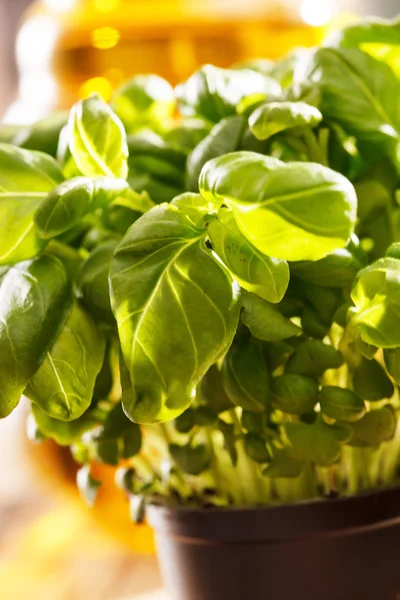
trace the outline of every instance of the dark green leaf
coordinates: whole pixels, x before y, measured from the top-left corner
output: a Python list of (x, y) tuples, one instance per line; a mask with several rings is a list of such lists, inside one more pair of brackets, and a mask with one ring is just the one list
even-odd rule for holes
[(169, 447), (170, 454), (177, 465), (183, 472), (193, 475), (199, 475), (200, 473), (208, 468), (210, 458), (208, 449), (206, 445), (201, 444), (194, 446), (189, 445), (183, 446), (176, 444), (171, 444)]
[(9, 269), (0, 282), (0, 418), (7, 416), (16, 406), (29, 381), (38, 369), (63, 327), (70, 307), (70, 286), (65, 269), (59, 260), (51, 256), (43, 256), (29, 261), (23, 262)]
[(354, 369), (352, 379), (354, 391), (358, 393), (363, 399), (371, 401), (376, 401), (392, 397), (394, 392), (394, 387), (384, 368), (375, 359), (369, 360), (362, 357), (358, 366)]
[(322, 413), (328, 417), (340, 421), (347, 421), (351, 422), (356, 421), (363, 417), (365, 413), (365, 405), (363, 399), (356, 393), (349, 389), (346, 389), (334, 386), (325, 386), (319, 391), (318, 400), (320, 404)]
[(202, 140), (191, 153), (188, 158), (186, 169), (186, 189), (194, 192), (198, 192), (198, 183), (200, 174), (203, 167), (207, 161), (238, 149), (245, 123), (243, 117), (239, 116), (233, 116), (222, 120), (218, 124), (214, 126), (209, 135)]
[(222, 370), (224, 388), (228, 396), (233, 403), (247, 410), (254, 412), (263, 412), (267, 409), (269, 398), (269, 378), (267, 368), (261, 348), (259, 344), (249, 339), (233, 345), (225, 357)]
[(303, 470), (305, 465), (304, 461), (295, 459), (290, 456), (287, 449), (284, 449), (275, 451), (269, 464), (263, 471), (263, 475), (264, 475), (270, 478), (296, 478), (300, 476)]
[(275, 342), (295, 336), (302, 336), (302, 330), (289, 320), (282, 315), (275, 307), (258, 296), (243, 291), (241, 299), (243, 310), (241, 317), (242, 322), (249, 328), (253, 336), (264, 341)]
[(307, 376), (289, 373), (285, 374), (272, 379), (272, 402), (274, 407), (286, 413), (301, 415), (312, 411), (317, 403), (318, 388), (318, 384), (316, 380)]
[(289, 456), (297, 460), (303, 460), (315, 463), (319, 466), (325, 467), (329, 466), (338, 460), (340, 455), (340, 449), (342, 444), (348, 442), (352, 434), (352, 427), (346, 425), (342, 426), (337, 425), (333, 426), (327, 425), (320, 417), (314, 424), (310, 425), (302, 423), (290, 423), (285, 426), (285, 431), (290, 445)]
[(304, 341), (297, 346), (293, 355), (290, 357), (285, 369), (287, 373), (294, 373), (315, 376), (319, 376), (323, 374), (326, 369), (338, 369), (343, 363), (343, 357), (340, 351), (329, 345), (323, 343), (322, 341), (314, 339), (310, 339)]
[(265, 440), (260, 436), (256, 434), (252, 433), (247, 433), (244, 438), (244, 444), (245, 450), (250, 459), (255, 462), (260, 463), (264, 463), (269, 461), (271, 457), (269, 452), (266, 446)]
[(352, 446), (365, 447), (376, 447), (383, 443), (392, 439), (394, 435), (396, 427), (396, 418), (394, 413), (389, 406), (384, 408), (368, 412), (362, 419), (353, 424), (353, 434), (348, 444)]
[(233, 408), (233, 404), (227, 395), (223, 387), (222, 380), (222, 375), (220, 370), (215, 363), (206, 373), (201, 382), (201, 394), (203, 398), (215, 413), (219, 414), (220, 413)]

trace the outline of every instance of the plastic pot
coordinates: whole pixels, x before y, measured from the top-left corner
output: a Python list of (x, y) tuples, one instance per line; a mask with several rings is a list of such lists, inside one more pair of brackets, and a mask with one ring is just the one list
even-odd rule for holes
[(160, 564), (164, 580), (172, 600), (400, 600), (400, 486), (355, 497), (262, 508), (214, 509), (200, 510), (151, 506), (148, 511), (148, 519), (155, 530)]

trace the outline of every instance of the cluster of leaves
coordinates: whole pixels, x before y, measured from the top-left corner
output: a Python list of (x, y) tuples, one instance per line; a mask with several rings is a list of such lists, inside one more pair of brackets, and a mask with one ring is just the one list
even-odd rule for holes
[[(110, 106), (95, 95), (76, 104), (68, 115), (57, 115), (27, 128), (3, 127), (0, 137), (0, 417), (8, 416), (24, 393), (32, 402), (31, 438), (47, 437), (71, 448), (77, 461), (83, 464), (77, 482), (90, 502), (99, 484), (91, 478), (89, 464), (95, 459), (115, 466), (137, 455), (138, 472), (129, 465), (120, 475), (120, 483), (132, 493), (169, 494), (173, 488), (186, 498), (199, 491), (208, 500), (211, 493), (235, 502), (245, 501), (234, 493), (238, 473), (250, 472), (259, 480), (302, 479), (321, 468), (346, 469), (345, 448), (377, 448), (394, 437), (397, 419), (397, 386), (400, 381), (400, 209), (399, 204), (400, 142), (400, 21), (369, 20), (330, 37), (323, 47), (295, 53), (277, 62), (258, 61), (229, 70), (206, 65), (175, 90), (157, 76), (136, 77), (117, 93)], [(158, 423), (155, 429), (168, 444), (169, 470), (150, 464), (139, 426)], [(262, 485), (251, 502), (269, 501)], [(142, 514), (135, 498), (133, 511)]]

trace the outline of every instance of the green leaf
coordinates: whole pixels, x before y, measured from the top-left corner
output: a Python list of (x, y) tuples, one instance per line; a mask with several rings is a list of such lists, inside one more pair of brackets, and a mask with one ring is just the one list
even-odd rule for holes
[(203, 228), (210, 219), (210, 215), (214, 213), (216, 208), (214, 204), (206, 201), (200, 194), (196, 194), (188, 192), (178, 196), (172, 200), (170, 204), (175, 207), (189, 220), (191, 224), (198, 228)]
[(301, 315), (301, 326), (305, 334), (308, 336), (322, 340), (329, 332), (330, 326), (324, 323), (320, 318), (320, 316), (314, 308), (308, 304), (305, 304), (303, 311)]
[(322, 414), (338, 421), (347, 421), (351, 422), (356, 421), (364, 416), (366, 409), (363, 399), (358, 394), (351, 390), (333, 386), (324, 386), (319, 393), (318, 398), (321, 408)]
[(264, 463), (269, 461), (271, 457), (269, 452), (266, 446), (265, 440), (260, 436), (256, 434), (252, 433), (247, 433), (244, 438), (244, 445), (246, 453), (251, 460), (257, 463)]
[(186, 150), (191, 151), (208, 135), (213, 125), (203, 119), (193, 118), (184, 118), (175, 124), (169, 131), (164, 134), (164, 138), (167, 143), (172, 144)]
[(263, 104), (252, 113), (249, 119), (249, 123), (251, 130), (258, 140), (264, 140), (282, 131), (302, 126), (315, 127), (322, 119), (322, 113), (315, 107), (302, 102), (294, 102), (284, 101), (282, 102), (272, 102)]
[(384, 359), (386, 368), (388, 372), (397, 384), (400, 385), (400, 348), (395, 348), (393, 349), (388, 349), (384, 350)]
[(40, 205), (35, 214), (35, 224), (40, 236), (45, 239), (54, 237), (74, 227), (88, 214), (108, 205), (115, 199), (129, 191), (129, 186), (125, 180), (112, 178), (100, 178), (92, 179), (84, 177), (77, 177), (64, 182), (50, 192)]
[(296, 374), (287, 373), (272, 379), (272, 402), (274, 407), (279, 410), (286, 413), (299, 415), (311, 412), (314, 408), (317, 402), (318, 388), (318, 384), (316, 380), (310, 377)]
[(242, 410), (241, 421), (242, 428), (250, 433), (259, 434), (263, 434), (265, 429), (267, 425), (267, 417), (266, 413), (262, 414), (252, 412), (247, 410)]
[(270, 478), (296, 478), (300, 476), (303, 470), (305, 465), (304, 461), (295, 459), (290, 456), (287, 449), (280, 450), (276, 450), (273, 455), (270, 463), (263, 471), (263, 475), (264, 475)]
[(56, 157), (60, 134), (68, 119), (68, 114), (64, 112), (59, 112), (47, 116), (32, 124), (20, 128), (17, 134), (9, 142), (13, 144), (26, 149), (43, 152), (51, 156)]
[(336, 369), (343, 365), (344, 360), (341, 352), (317, 339), (311, 339), (301, 342), (296, 348), (294, 353), (289, 359), (285, 369), (286, 373), (293, 373), (305, 375), (318, 376), (322, 375), (327, 369)]
[[(127, 140), (129, 153), (129, 180), (133, 182), (136, 178), (139, 182), (141, 177), (148, 177), (148, 181), (152, 181), (179, 188), (183, 192), (184, 184), (184, 174), (187, 158), (187, 150), (168, 143), (161, 137), (152, 132), (147, 132), (139, 135), (129, 136)], [(148, 187), (147, 191), (156, 202), (158, 200), (154, 195), (152, 187)], [(132, 185), (134, 189), (141, 191), (140, 186)]]
[(233, 115), (236, 111), (236, 107), (244, 97), (259, 94), (264, 94), (266, 98), (274, 98), (280, 96), (281, 88), (277, 81), (269, 77), (253, 71), (244, 69), (222, 69), (209, 65), (205, 65), (186, 82), (175, 88), (181, 113), (188, 116), (200, 116), (214, 123), (218, 122), (223, 118)]
[(312, 425), (301, 423), (290, 423), (285, 426), (285, 431), (290, 447), (289, 452), (289, 456), (297, 460), (303, 460), (313, 462), (319, 466), (326, 467), (331, 465), (339, 459), (341, 445), (349, 440), (352, 434), (352, 427), (345, 425), (328, 425), (319, 417)]
[(137, 75), (131, 79), (117, 91), (112, 100), (112, 107), (121, 120), (124, 125), (126, 130), (130, 133), (148, 127), (155, 129), (163, 129), (168, 121), (172, 119), (175, 103), (173, 89), (169, 83), (164, 79), (156, 75)]
[(363, 342), (382, 348), (395, 348), (400, 346), (400, 260), (392, 258), (383, 258), (370, 265), (358, 273), (351, 292), (351, 297), (356, 307), (348, 326), (352, 330), (359, 333)]
[(78, 278), (77, 285), (78, 295), (84, 305), (91, 314), (101, 321), (112, 325), (115, 324), (115, 319), (111, 309), (108, 278), (112, 257), (118, 242), (114, 240), (99, 245), (89, 256), (82, 266)]
[(388, 406), (377, 410), (373, 410), (369, 412), (360, 420), (353, 424), (353, 434), (348, 444), (352, 446), (361, 447), (376, 447), (383, 443), (391, 440), (394, 435), (396, 427), (396, 417), (390, 406)]
[(201, 396), (214, 412), (218, 414), (233, 408), (233, 404), (224, 389), (222, 379), (222, 373), (218, 366), (215, 363), (206, 373), (201, 382)]
[(212, 254), (205, 244), (205, 232), (194, 227), (175, 206), (162, 205), (154, 208), (138, 220), (130, 229), (117, 249), (112, 262), (110, 278), (112, 306), (117, 320), (123, 354), (136, 392), (136, 400), (128, 416), (137, 422), (163, 421), (175, 418), (187, 408), (194, 397), (197, 384), (208, 370), (229, 348), (237, 326), (240, 306), (238, 286), (224, 267), (214, 259)]
[(336, 249), (325, 257), (317, 261), (301, 261), (290, 263), (290, 269), (292, 274), (300, 277), (303, 281), (323, 287), (336, 287), (340, 288), (350, 286), (353, 282), (359, 270), (365, 266), (366, 259), (362, 257), (357, 247), (358, 241), (356, 237), (352, 236), (350, 243), (344, 248)]
[(208, 200), (228, 205), (233, 211), (236, 222), (242, 233), (258, 250), (267, 255), (287, 260), (319, 260), (334, 250), (346, 245), (355, 225), (357, 200), (355, 191), (351, 183), (342, 175), (315, 163), (285, 163), (272, 158), (249, 152), (238, 152), (226, 155), (208, 162), (201, 173), (199, 185), (201, 194)]
[(172, 458), (180, 469), (185, 473), (192, 475), (199, 475), (200, 473), (208, 468), (210, 459), (207, 446), (203, 444), (199, 444), (194, 446), (188, 445), (183, 446), (176, 444), (170, 444), (169, 449)]
[(61, 420), (70, 421), (77, 419), (89, 408), (93, 395), (96, 378), (103, 364), (105, 348), (105, 340), (98, 330), (92, 318), (77, 305), (75, 305), (64, 327), (54, 345), (47, 352), (43, 363), (30, 381), (25, 393), (36, 404), (51, 417)]
[(231, 211), (222, 208), (219, 212), (219, 220), (211, 221), (208, 228), (208, 233), (214, 250), (244, 289), (258, 295), (268, 301), (276, 303), (282, 300), (289, 283), (289, 267), (286, 261), (271, 258), (258, 251), (241, 233), (236, 224)]
[(98, 460), (106, 464), (117, 465), (122, 458), (128, 459), (138, 454), (141, 448), (142, 440), (140, 428), (137, 424), (131, 422), (124, 413), (121, 403), (117, 403), (109, 412), (103, 424), (92, 431), (88, 438), (89, 452), (94, 460)]
[(16, 406), (29, 381), (39, 368), (47, 352), (56, 339), (65, 322), (70, 305), (70, 286), (65, 269), (57, 258), (50, 256), (44, 256), (22, 263), (10, 268), (0, 282), (0, 418), (7, 416)]
[(379, 147), (385, 154), (392, 154), (398, 142), (399, 134), (399, 107), (400, 81), (388, 66), (358, 49), (320, 48), (312, 54), (309, 63), (299, 77), (297, 83), (304, 82), (320, 89), (322, 96), (320, 109), (325, 119), (331, 119), (343, 126), (348, 133), (356, 136), (359, 141), (373, 143), (375, 153)]
[(269, 377), (267, 368), (261, 347), (257, 342), (250, 338), (239, 343), (234, 343), (225, 357), (222, 369), (222, 380), (225, 391), (230, 400), (236, 405), (253, 412), (264, 412), (267, 408), (269, 400)]
[(128, 171), (127, 161), (128, 155), (128, 150), (125, 131), (120, 120), (108, 105), (98, 95), (94, 95), (89, 98), (79, 102), (72, 108), (69, 119), (67, 133), (69, 149), (77, 168), (82, 175), (88, 177), (105, 176), (126, 179)]
[(82, 435), (90, 430), (99, 423), (94, 411), (89, 410), (83, 414), (80, 418), (73, 421), (63, 421), (52, 418), (39, 408), (40, 407), (32, 403), (32, 412), (37, 425), (41, 433), (48, 438), (52, 439), (60, 446), (69, 446), (79, 441)]
[(376, 401), (392, 397), (394, 392), (394, 387), (391, 381), (382, 365), (374, 359), (371, 360), (361, 357), (359, 364), (355, 368), (352, 375), (353, 388), (363, 399), (371, 401)]
[(51, 190), (63, 181), (63, 175), (56, 162), (51, 157), (41, 153), (21, 149), (5, 144), (0, 144), (0, 264), (12, 264), (35, 256), (44, 248), (45, 244), (38, 236), (34, 228), (33, 216), (36, 210), (43, 200)]
[(238, 454), (236, 446), (236, 441), (235, 426), (231, 423), (227, 423), (220, 418), (218, 422), (218, 427), (223, 437), (225, 450), (228, 452), (232, 465), (236, 467), (238, 460)]
[(253, 336), (264, 341), (274, 342), (286, 339), (294, 336), (298, 336), (302, 335), (302, 330), (288, 319), (283, 316), (275, 307), (258, 296), (243, 291), (241, 299), (243, 310), (241, 317), (242, 323), (249, 328)]
[(186, 176), (185, 181), (187, 190), (197, 192), (199, 186), (198, 182), (201, 171), (207, 161), (238, 149), (245, 125), (245, 120), (239, 116), (233, 116), (222, 120), (214, 126), (209, 135), (202, 140), (193, 150), (188, 158), (186, 169)]

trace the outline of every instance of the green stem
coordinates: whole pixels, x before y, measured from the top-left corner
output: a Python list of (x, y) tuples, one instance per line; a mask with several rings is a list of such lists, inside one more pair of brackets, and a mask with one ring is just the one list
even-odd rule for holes
[(210, 454), (211, 468), (215, 485), (215, 490), (216, 488), (217, 493), (222, 494), (223, 492), (223, 488), (220, 475), (217, 455), (214, 448), (214, 444), (212, 434), (207, 427), (206, 432)]

